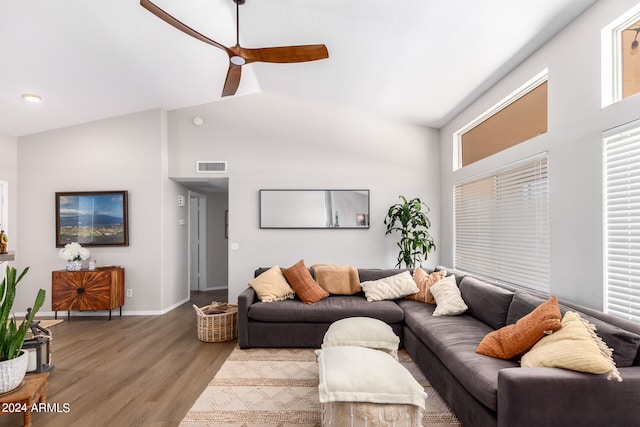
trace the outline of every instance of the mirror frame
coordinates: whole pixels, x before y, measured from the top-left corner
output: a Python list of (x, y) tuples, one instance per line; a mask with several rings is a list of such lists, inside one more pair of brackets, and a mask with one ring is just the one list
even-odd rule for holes
[[(259, 228), (262, 229), (338, 229), (365, 230), (370, 228), (370, 190), (366, 189), (259, 189)], [(362, 219), (364, 225), (348, 226), (323, 226), (302, 226), (298, 225), (288, 226), (279, 225), (275, 226), (266, 224), (263, 223), (263, 215), (264, 205), (263, 194), (270, 192), (303, 192), (307, 193), (330, 192), (355, 192), (366, 193), (367, 201), (367, 210)]]

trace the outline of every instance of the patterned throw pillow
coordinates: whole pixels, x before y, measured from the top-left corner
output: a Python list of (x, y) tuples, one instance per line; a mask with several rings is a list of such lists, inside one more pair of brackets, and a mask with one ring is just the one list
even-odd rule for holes
[(608, 374), (607, 378), (623, 381), (612, 358), (612, 351), (596, 333), (595, 326), (580, 317), (578, 313), (569, 311), (563, 316), (561, 329), (554, 333), (541, 339), (531, 350), (522, 357), (521, 366), (526, 367), (554, 367), (595, 374)]
[(327, 292), (318, 285), (311, 275), (308, 269), (304, 264), (304, 260), (300, 260), (299, 262), (288, 268), (282, 269), (282, 271), (287, 280), (298, 296), (304, 303), (311, 304), (316, 302), (329, 296)]
[(288, 299), (293, 299), (295, 296), (295, 292), (287, 282), (287, 281), (278, 265), (274, 266), (249, 282), (249, 284), (256, 292), (261, 302), (270, 302)]
[(454, 316), (464, 313), (468, 308), (461, 296), (459, 289), (456, 282), (455, 276), (451, 275), (444, 278), (439, 281), (430, 288), (430, 291), (433, 295), (436, 302), (436, 308), (433, 313), (433, 316)]
[(423, 269), (418, 267), (414, 272), (413, 279), (419, 289), (418, 293), (406, 296), (406, 299), (422, 302), (435, 305), (436, 303), (430, 289), (433, 285), (445, 277), (446, 271), (442, 270), (428, 274)]
[(419, 292), (419, 290), (411, 275), (408, 271), (404, 271), (404, 272), (377, 280), (361, 282), (361, 285), (366, 297), (369, 302), (376, 301), (397, 299)]
[(520, 357), (530, 349), (549, 332), (556, 331), (561, 328), (561, 314), (558, 304), (557, 297), (553, 296), (548, 300), (541, 304), (530, 313), (519, 319), (516, 323), (509, 325), (503, 327), (486, 335), (477, 347), (476, 352), (480, 354), (503, 359), (510, 359)]

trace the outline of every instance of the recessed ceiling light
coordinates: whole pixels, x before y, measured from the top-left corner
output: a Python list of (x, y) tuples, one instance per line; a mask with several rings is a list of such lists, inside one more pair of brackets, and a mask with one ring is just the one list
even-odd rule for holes
[(22, 97), (23, 100), (29, 102), (38, 103), (42, 101), (42, 97), (36, 94), (32, 94), (26, 93), (28, 94), (23, 94)]

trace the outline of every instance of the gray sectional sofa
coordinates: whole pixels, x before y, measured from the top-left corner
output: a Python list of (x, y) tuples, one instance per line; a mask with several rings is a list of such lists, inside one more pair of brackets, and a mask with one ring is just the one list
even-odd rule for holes
[[(370, 302), (361, 294), (346, 296), (332, 295), (311, 305), (304, 304), (298, 299), (264, 303), (258, 300), (253, 289), (249, 286), (238, 298), (238, 343), (241, 348), (262, 347), (320, 347), (324, 334), (332, 322), (348, 317), (361, 316), (377, 318), (389, 324), (401, 339), (401, 344), (420, 367), (438, 392), (465, 426), (502, 426), (507, 427), (532, 426), (640, 426), (640, 325), (584, 307), (561, 301), (561, 312), (576, 311), (597, 327), (597, 333), (614, 351), (613, 356), (623, 381), (608, 381), (605, 375), (595, 375), (554, 368), (521, 368), (517, 360), (504, 360), (478, 354), (474, 351), (487, 333), (513, 323), (547, 299), (525, 291), (499, 286), (456, 274), (456, 280), (463, 298), (469, 308), (466, 313), (456, 316), (432, 316), (435, 306), (406, 299)], [(405, 270), (393, 269), (359, 269), (360, 281), (374, 280), (396, 274)], [(257, 269), (256, 276), (267, 269)]]

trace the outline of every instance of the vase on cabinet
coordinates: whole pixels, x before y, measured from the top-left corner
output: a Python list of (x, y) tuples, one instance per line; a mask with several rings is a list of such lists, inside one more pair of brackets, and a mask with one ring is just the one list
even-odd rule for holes
[(82, 261), (80, 260), (69, 260), (71, 261), (67, 261), (66, 271), (78, 271), (82, 270)]

